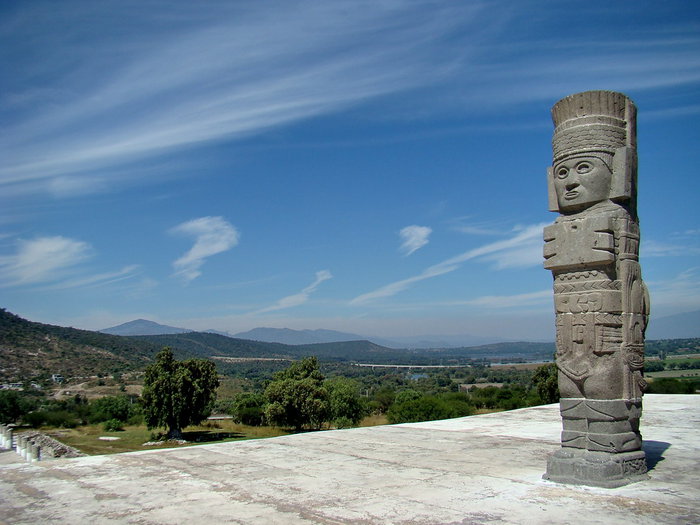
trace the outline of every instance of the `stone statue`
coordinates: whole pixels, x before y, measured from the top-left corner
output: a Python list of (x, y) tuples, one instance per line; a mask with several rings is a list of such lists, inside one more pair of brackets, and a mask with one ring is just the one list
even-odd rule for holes
[(636, 107), (626, 95), (607, 91), (590, 91), (569, 96), (557, 102), (551, 111), (555, 128), (553, 139), (553, 166), (548, 169), (549, 208), (560, 214), (554, 223), (544, 229), (544, 267), (553, 273), (556, 320), (556, 357), (562, 421), (561, 449), (549, 458), (545, 480), (608, 487), (619, 486), (646, 478), (646, 463), (639, 426), (642, 407), (644, 347), (644, 337), (649, 311), (648, 293), (642, 280), (639, 262), (639, 230), (636, 206), (637, 163), (636, 144)]

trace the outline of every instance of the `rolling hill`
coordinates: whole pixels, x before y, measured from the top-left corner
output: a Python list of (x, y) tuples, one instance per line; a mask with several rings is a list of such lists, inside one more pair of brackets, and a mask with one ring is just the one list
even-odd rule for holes
[(141, 369), (151, 361), (159, 347), (146, 341), (139, 341), (117, 336), (33, 322), (26, 320), (0, 308), (0, 380), (8, 381), (60, 374), (66, 377), (105, 374), (121, 371)]
[[(203, 358), (292, 359), (313, 355), (326, 362), (357, 362), (375, 364), (399, 364), (430, 365), (465, 364), (477, 361), (497, 362), (502, 361), (516, 362), (552, 360), (554, 343), (509, 342), (469, 347), (436, 349), (392, 349), (366, 340), (294, 345), (247, 340), (206, 332), (194, 332), (141, 336), (120, 336), (29, 321), (0, 308), (0, 383), (28, 379), (47, 378), (52, 374), (60, 374), (66, 377), (89, 376), (144, 369), (163, 346), (171, 346), (178, 359), (197, 357)], [(691, 353), (700, 348), (700, 339), (679, 340), (647, 341), (647, 355), (656, 355), (661, 350), (669, 354), (680, 352)]]

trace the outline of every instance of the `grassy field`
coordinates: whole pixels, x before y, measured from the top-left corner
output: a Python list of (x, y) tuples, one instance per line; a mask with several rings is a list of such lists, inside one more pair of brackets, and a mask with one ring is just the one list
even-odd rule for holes
[(675, 378), (700, 377), (700, 370), (696, 369), (694, 370), (668, 370), (653, 372), (645, 372), (644, 376), (651, 379), (658, 378)]
[[(73, 429), (42, 429), (43, 432), (68, 445), (88, 455), (102, 455), (160, 448), (174, 448), (207, 443), (236, 441), (274, 437), (290, 434), (289, 432), (277, 427), (262, 426), (258, 427), (234, 423), (230, 420), (207, 421), (199, 426), (186, 427), (183, 432), (186, 443), (167, 441), (155, 443), (152, 437), (153, 432), (142, 425), (136, 426), (124, 425), (124, 430), (115, 432), (105, 432), (101, 424), (81, 426)], [(372, 415), (362, 420), (359, 426), (364, 427), (388, 424), (385, 415)], [(144, 443), (154, 443), (145, 446)]]
[(152, 442), (152, 432), (144, 426), (125, 426), (123, 431), (113, 432), (105, 432), (101, 425), (91, 425), (81, 426), (74, 429), (62, 429), (46, 430), (45, 433), (66, 444), (88, 455), (97, 455), (118, 453), (159, 448), (171, 448), (205, 443), (234, 441), (274, 437), (289, 434), (285, 430), (275, 427), (253, 427), (234, 423), (228, 419), (223, 421), (207, 422), (202, 425), (188, 427), (182, 432), (187, 443), (167, 442), (144, 446), (144, 443)]

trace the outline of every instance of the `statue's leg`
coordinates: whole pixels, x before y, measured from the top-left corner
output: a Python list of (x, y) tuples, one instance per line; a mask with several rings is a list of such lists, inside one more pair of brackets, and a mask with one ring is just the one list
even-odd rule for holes
[(586, 446), (586, 450), (613, 453), (617, 453), (642, 450), (642, 439), (638, 429), (642, 406), (641, 399), (635, 400), (607, 400), (587, 399), (586, 403), (587, 433), (588, 440)]
[(558, 380), (560, 392), (560, 411), (562, 419), (563, 428), (561, 436), (561, 441), (562, 447), (585, 449), (587, 442), (587, 414), (586, 401), (583, 397), (578, 385), (564, 373), (560, 371)]

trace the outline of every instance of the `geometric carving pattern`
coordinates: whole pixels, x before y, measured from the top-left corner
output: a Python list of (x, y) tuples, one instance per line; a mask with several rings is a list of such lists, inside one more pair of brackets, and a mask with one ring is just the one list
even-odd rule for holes
[(555, 279), (557, 282), (562, 281), (583, 280), (587, 280), (592, 277), (598, 276), (601, 272), (595, 270), (590, 271), (570, 272), (555, 275)]
[[(602, 477), (611, 476), (610, 487), (625, 483), (623, 479), (638, 480), (647, 471), (639, 425), (643, 387), (644, 339), (649, 302), (638, 261), (639, 245), (636, 199), (636, 109), (624, 94), (602, 91), (576, 94), (559, 101), (552, 110), (555, 129), (553, 140), (553, 166), (548, 171), (550, 209), (561, 213), (555, 222), (544, 229), (544, 267), (552, 271), (554, 294), (558, 378), (563, 429), (561, 437), (562, 453), (549, 458), (547, 478), (600, 486)], [(595, 454), (595, 467), (579, 454)]]
[(621, 288), (621, 282), (618, 280), (613, 281), (607, 280), (588, 280), (586, 281), (559, 283), (555, 283), (554, 288), (554, 293), (564, 293), (585, 291), (594, 290), (610, 290), (619, 291)]

